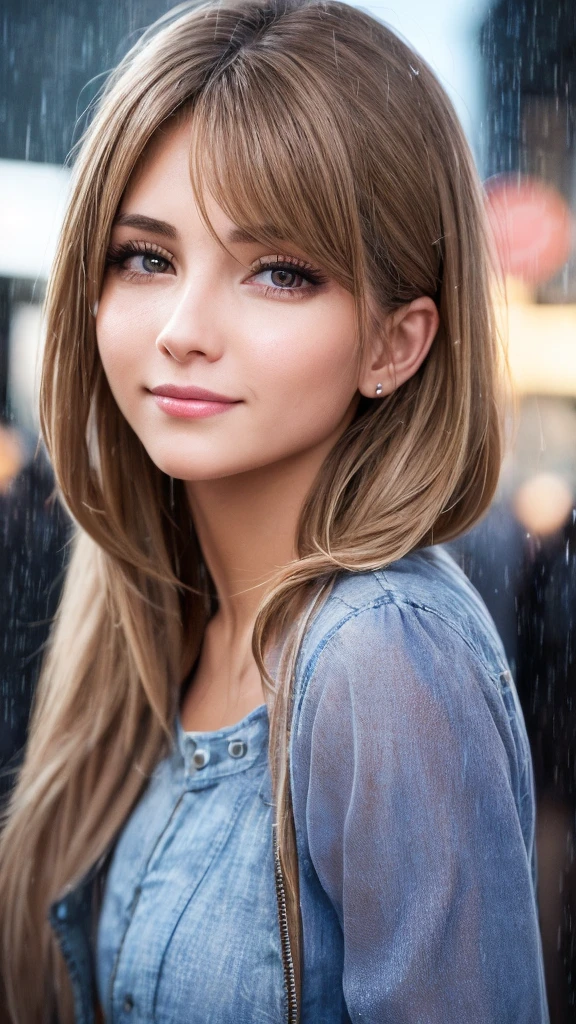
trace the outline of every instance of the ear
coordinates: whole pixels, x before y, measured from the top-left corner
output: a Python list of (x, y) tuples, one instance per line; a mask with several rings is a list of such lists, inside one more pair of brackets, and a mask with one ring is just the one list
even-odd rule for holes
[[(436, 305), (432, 297), (422, 296), (396, 310), (388, 316), (382, 332), (373, 341), (359, 376), (358, 388), (363, 395), (372, 398), (392, 393), (396, 389), (416, 372), (427, 355), (438, 330), (440, 319)], [(376, 394), (377, 384), (382, 384), (382, 389)]]

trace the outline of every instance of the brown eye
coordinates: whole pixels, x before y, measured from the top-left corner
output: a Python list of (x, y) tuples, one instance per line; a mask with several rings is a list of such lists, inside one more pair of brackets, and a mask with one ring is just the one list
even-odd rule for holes
[(281, 287), (286, 285), (290, 286), (294, 286), (294, 279), (303, 276), (293, 271), (289, 271), (285, 269), (276, 269), (271, 272), (271, 279), (273, 283)]
[(267, 274), (272, 285), (269, 285), (270, 291), (286, 292), (307, 291), (316, 286), (326, 283), (328, 279), (321, 271), (314, 268), (309, 264), (297, 263), (292, 260), (262, 260), (255, 269), (254, 278), (256, 279)]

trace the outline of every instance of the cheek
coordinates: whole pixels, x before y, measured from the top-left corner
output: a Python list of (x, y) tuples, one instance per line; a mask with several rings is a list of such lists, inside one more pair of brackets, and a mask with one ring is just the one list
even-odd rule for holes
[(356, 389), (356, 327), (352, 301), (331, 301), (327, 298), (324, 303), (316, 302), (314, 310), (310, 307), (302, 316), (271, 333), (268, 325), (265, 344), (259, 347), (259, 370), (257, 376), (264, 391), (274, 397), (273, 405), (290, 413), (311, 418), (312, 422), (327, 419), (334, 425), (346, 409)]
[(138, 383), (137, 371), (142, 368), (144, 348), (149, 344), (153, 328), (149, 319), (142, 310), (135, 309), (133, 303), (123, 302), (121, 297), (111, 289), (105, 288), (100, 296), (96, 320), (96, 332), (97, 346), (105, 373), (115, 397), (121, 406), (126, 399), (127, 388)]

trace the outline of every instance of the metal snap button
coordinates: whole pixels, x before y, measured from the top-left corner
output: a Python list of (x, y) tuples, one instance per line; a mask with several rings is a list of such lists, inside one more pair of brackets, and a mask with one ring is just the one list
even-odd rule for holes
[(228, 744), (228, 752), (231, 757), (236, 758), (240, 758), (244, 756), (247, 750), (247, 745), (244, 741), (240, 740), (231, 740)]
[(206, 766), (210, 759), (210, 751), (207, 749), (200, 748), (196, 749), (193, 755), (192, 760), (196, 768), (200, 769)]

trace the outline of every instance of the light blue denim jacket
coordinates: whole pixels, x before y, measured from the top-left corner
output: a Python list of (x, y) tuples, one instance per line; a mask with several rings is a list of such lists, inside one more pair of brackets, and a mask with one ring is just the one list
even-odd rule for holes
[[(484, 603), (445, 548), (436, 545), (410, 554), (381, 571), (340, 574), (328, 600), (312, 619), (299, 652), (290, 748), (292, 793), (298, 854), (303, 938), (300, 1024), (546, 1024), (548, 1020), (536, 902), (535, 811), (532, 766), (522, 713), (501, 642)], [(50, 908), (50, 918), (71, 974), (78, 1024), (92, 1024), (97, 991), (107, 1024), (291, 1024), (296, 1020), (292, 958), (285, 930), (283, 877), (275, 853), (274, 814), (267, 757), (268, 717), (264, 703), (235, 725), (216, 732), (185, 733), (176, 721), (174, 750), (158, 766), (105, 863)], [(94, 887), (104, 884), (101, 912), (91, 912)]]

